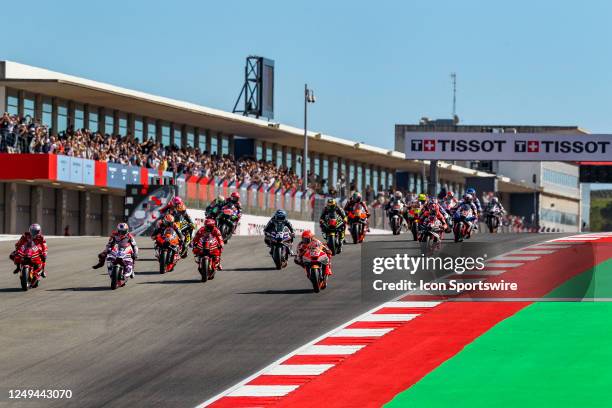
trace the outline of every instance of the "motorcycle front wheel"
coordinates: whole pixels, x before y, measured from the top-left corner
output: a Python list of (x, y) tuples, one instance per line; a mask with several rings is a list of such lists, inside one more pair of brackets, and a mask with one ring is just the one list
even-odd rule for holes
[(25, 266), (22, 266), (21, 270), (20, 279), (21, 287), (23, 291), (27, 291), (28, 290), (29, 272), (29, 267)]
[(310, 280), (312, 284), (314, 293), (319, 293), (320, 289), (319, 277), (318, 268), (310, 268), (309, 270), (309, 274)]
[(111, 272), (111, 290), (115, 290), (117, 288), (118, 284), (119, 273), (119, 269), (118, 265), (114, 265)]
[(165, 274), (166, 272), (166, 267), (168, 254), (168, 250), (164, 249), (161, 249), (159, 253), (159, 270), (160, 274)]
[(208, 277), (210, 269), (210, 262), (209, 258), (206, 257), (201, 259), (200, 264), (199, 270), (201, 277), (201, 281), (205, 283), (208, 279)]

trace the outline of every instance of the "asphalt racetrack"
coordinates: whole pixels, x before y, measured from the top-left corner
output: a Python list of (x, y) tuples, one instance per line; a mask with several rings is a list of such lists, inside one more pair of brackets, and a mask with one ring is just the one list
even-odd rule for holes
[[(159, 274), (150, 239), (138, 237), (141, 253), (136, 265), (136, 277), (125, 287), (112, 292), (105, 268), (91, 270), (106, 238), (81, 238), (49, 239), (48, 276), (37, 289), (22, 292), (8, 257), (14, 242), (0, 242), (0, 254), (4, 260), (0, 268), (0, 407), (192, 407), (215, 395), (298, 347), (379, 304), (362, 302), (360, 287), (360, 247), (352, 244), (346, 245), (342, 254), (334, 258), (334, 275), (325, 291), (315, 295), (303, 271), (291, 261), (287, 269), (276, 271), (261, 238), (237, 237), (232, 239), (224, 252), (223, 269), (212, 282), (201, 283), (192, 256), (180, 261), (175, 271), (165, 275)], [(483, 248), (492, 256), (556, 237), (561, 234), (481, 234), (472, 238), (469, 242), (483, 242)], [(9, 389), (62, 389), (73, 391), (70, 400), (9, 400)], [(415, 245), (406, 233), (398, 237), (388, 235), (367, 238), (407, 246)], [(447, 240), (443, 245), (460, 245)], [(389, 293), (390, 299), (399, 293)]]

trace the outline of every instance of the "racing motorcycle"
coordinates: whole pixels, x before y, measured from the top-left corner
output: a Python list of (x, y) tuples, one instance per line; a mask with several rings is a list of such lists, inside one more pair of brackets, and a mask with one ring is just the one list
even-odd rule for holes
[(327, 281), (328, 277), (325, 271), (326, 267), (331, 261), (327, 255), (320, 246), (313, 244), (308, 246), (302, 258), (307, 278), (309, 279), (313, 287), (313, 291), (317, 293), (327, 287)]
[(454, 240), (456, 242), (461, 242), (465, 239), (469, 239), (471, 235), (473, 228), (474, 217), (470, 208), (466, 206), (462, 206), (457, 209), (454, 215), (454, 226), (453, 224)]
[(184, 236), (184, 241), (183, 245), (181, 249), (181, 258), (186, 258), (188, 249), (191, 244), (194, 229), (192, 224), (183, 219), (176, 224), (178, 228)]
[(327, 245), (331, 251), (333, 255), (341, 253), (342, 249), (342, 244), (341, 233), (344, 229), (344, 222), (341, 218), (336, 215), (332, 216), (328, 216), (324, 221), (324, 228), (326, 232), (324, 234), (326, 241)]
[(125, 273), (128, 266), (132, 265), (133, 268), (133, 249), (128, 243), (121, 245), (114, 245), (107, 255), (106, 259), (107, 263), (107, 269), (111, 282), (111, 289), (113, 290), (125, 286), (128, 277), (133, 277), (133, 269), (130, 275), (126, 275)]
[(348, 212), (348, 220), (350, 233), (354, 244), (362, 243), (364, 240), (366, 232), (366, 228), (367, 216), (364, 210), (358, 207), (354, 207), (353, 209)]
[(223, 238), (224, 243), (227, 243), (231, 237), (234, 231), (236, 225), (238, 221), (238, 210), (232, 205), (226, 205), (220, 212), (217, 217), (217, 224)]
[(211, 234), (205, 234), (199, 241), (194, 244), (200, 251), (201, 255), (197, 256), (195, 260), (198, 266), (198, 271), (201, 276), (201, 281), (205, 282), (210, 279), (214, 279), (216, 271), (218, 270), (219, 264), (219, 257), (212, 254), (212, 252), (219, 249), (219, 244), (216, 238)]
[(420, 207), (417, 208), (413, 207), (408, 211), (408, 226), (413, 236), (413, 240), (416, 241), (418, 240), (418, 227), (420, 215), (423, 209)]
[(393, 235), (399, 235), (401, 232), (401, 228), (403, 223), (403, 219), (404, 205), (398, 202), (393, 205), (388, 211), (388, 214)]
[(453, 215), (456, 209), (456, 207), (448, 205), (449, 204), (443, 203), (441, 205), (445, 212), (443, 213), (445, 217), (445, 221), (447, 225), (447, 229), (443, 232), (448, 233), (452, 232), (453, 226)]
[(157, 235), (155, 249), (155, 255), (159, 262), (159, 270), (161, 274), (172, 271), (180, 258), (180, 240), (178, 235), (174, 229), (170, 227), (166, 227), (163, 232)]
[(488, 227), (490, 233), (497, 233), (498, 228), (500, 224), (501, 216), (501, 212), (499, 208), (495, 208), (492, 210), (487, 211), (486, 218), (486, 223)]
[(43, 262), (41, 258), (42, 254), (39, 247), (31, 240), (30, 240), (16, 250), (15, 256), (15, 260), (19, 265), (19, 276), (22, 290), (26, 291), (30, 288), (34, 288), (38, 287), (43, 269)]
[(434, 214), (430, 214), (428, 217), (423, 220), (419, 227), (419, 241), (426, 246), (426, 253), (429, 255), (434, 251), (440, 248), (443, 237), (444, 230), (442, 228), (442, 224), (440, 220)]
[(288, 258), (292, 251), (291, 246), (293, 239), (289, 230), (285, 225), (277, 225), (275, 231), (270, 232), (268, 235), (271, 247), (271, 255), (277, 269), (279, 270), (287, 266)]

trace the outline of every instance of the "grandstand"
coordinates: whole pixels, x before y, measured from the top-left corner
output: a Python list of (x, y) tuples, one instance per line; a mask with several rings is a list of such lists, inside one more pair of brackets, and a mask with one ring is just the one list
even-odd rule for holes
[[(217, 194), (226, 194), (234, 190), (241, 191), (248, 212), (265, 215), (278, 206), (286, 208), (294, 218), (311, 219), (313, 195), (331, 193), (343, 196), (354, 190), (362, 191), (370, 201), (384, 200), (384, 194), (396, 186), (396, 174), (409, 175), (415, 191), (425, 190), (427, 161), (407, 160), (402, 152), (377, 147), (316, 132), (309, 132), (309, 187), (304, 194), (301, 190), (303, 130), (295, 127), (239, 115), (186, 102), (153, 95), (9, 61), (0, 61), (0, 112), (7, 112), (0, 124), (2, 140), (0, 159), (0, 233), (17, 233), (34, 220), (41, 220), (44, 230), (61, 234), (87, 235), (106, 234), (124, 215), (123, 199), (126, 184), (149, 184), (164, 180), (175, 182), (190, 205), (201, 207)], [(511, 193), (532, 193), (535, 188), (507, 177), (440, 161), (440, 187), (459, 192), (463, 191), (466, 177), (496, 177), (500, 191)]]

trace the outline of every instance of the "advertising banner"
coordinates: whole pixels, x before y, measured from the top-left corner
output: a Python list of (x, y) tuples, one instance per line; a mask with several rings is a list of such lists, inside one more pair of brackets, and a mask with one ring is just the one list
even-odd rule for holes
[(604, 134), (575, 134), (569, 135), (545, 133), (479, 133), (457, 132), (405, 132), (405, 153), (407, 159), (442, 160), (488, 160), (523, 161), (609, 161), (612, 156), (612, 135)]
[(82, 183), (90, 185), (95, 185), (95, 161), (88, 159), (82, 159)]
[(127, 183), (127, 172), (128, 174), (127, 166), (119, 164), (113, 163), (108, 163), (108, 174), (107, 181), (108, 187), (115, 188), (124, 188)]
[(64, 181), (69, 182), (71, 177), (70, 162), (71, 157), (63, 155), (57, 155), (57, 181)]

